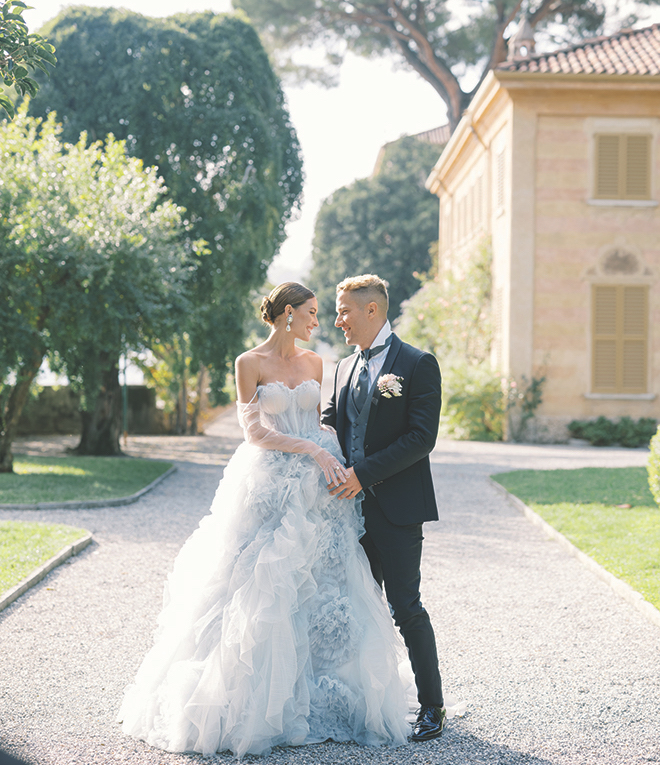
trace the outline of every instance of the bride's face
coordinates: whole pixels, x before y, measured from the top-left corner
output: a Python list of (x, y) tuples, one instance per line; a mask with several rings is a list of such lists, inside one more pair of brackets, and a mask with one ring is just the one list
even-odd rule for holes
[(304, 303), (296, 308), (292, 308), (293, 321), (291, 325), (291, 329), (295, 336), (305, 342), (309, 340), (314, 329), (320, 325), (317, 318), (318, 306), (316, 298), (311, 298)]

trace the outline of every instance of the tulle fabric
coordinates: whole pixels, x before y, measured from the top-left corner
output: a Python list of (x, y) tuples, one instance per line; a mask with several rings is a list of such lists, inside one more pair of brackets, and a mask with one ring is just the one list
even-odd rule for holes
[[(119, 715), (126, 733), (168, 751), (196, 751), (207, 755), (228, 749), (237, 754), (264, 754), (275, 745), (298, 745), (330, 739), (372, 745), (405, 743), (409, 730), (406, 698), (398, 669), (397, 638), (385, 601), (374, 582), (358, 538), (364, 531), (356, 502), (331, 498), (318, 465), (307, 455), (269, 450), (243, 443), (229, 462), (209, 513), (181, 549), (168, 579), (154, 644), (126, 693)], [(292, 390), (279, 382), (258, 388), (263, 427), (313, 441), (343, 460), (335, 435), (319, 426), (318, 407), (320, 393), (318, 383), (309, 380)]]

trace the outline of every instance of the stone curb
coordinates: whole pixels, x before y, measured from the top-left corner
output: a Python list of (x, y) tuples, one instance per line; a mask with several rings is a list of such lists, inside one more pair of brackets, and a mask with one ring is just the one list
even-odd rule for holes
[(492, 486), (500, 493), (515, 507), (519, 510), (534, 524), (542, 529), (546, 535), (559, 543), (561, 547), (575, 557), (588, 569), (608, 585), (615, 593), (637, 609), (647, 620), (660, 628), (660, 611), (629, 585), (616, 577), (569, 541), (566, 537), (555, 529), (522, 501), (489, 476), (489, 480)]
[(29, 589), (35, 585), (40, 581), (51, 571), (70, 557), (77, 554), (91, 543), (93, 538), (92, 533), (88, 533), (71, 544), (66, 546), (50, 559), (39, 567), (26, 578), (18, 584), (0, 596), (0, 612), (8, 606)]
[(34, 504), (0, 504), (0, 510), (41, 510), (64, 509), (68, 510), (77, 509), (87, 509), (103, 507), (113, 507), (126, 505), (134, 503), (177, 470), (176, 466), (173, 465), (164, 473), (139, 491), (131, 495), (119, 498), (81, 501), (45, 502)]

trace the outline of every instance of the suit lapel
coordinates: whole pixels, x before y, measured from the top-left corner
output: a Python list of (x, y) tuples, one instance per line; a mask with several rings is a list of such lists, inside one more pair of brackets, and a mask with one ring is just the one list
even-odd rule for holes
[(338, 434), (340, 427), (343, 434), (343, 425), (346, 414), (347, 396), (350, 390), (350, 383), (354, 369), (360, 354), (354, 354), (354, 357), (349, 357), (340, 363), (340, 368), (337, 383), (337, 426)]
[[(392, 334), (392, 341), (383, 366), (377, 377), (376, 382), (382, 376), (390, 373), (395, 362), (402, 345), (402, 341), (394, 334)], [(372, 426), (375, 417), (382, 397), (376, 383), (374, 387), (370, 408), (367, 430)]]

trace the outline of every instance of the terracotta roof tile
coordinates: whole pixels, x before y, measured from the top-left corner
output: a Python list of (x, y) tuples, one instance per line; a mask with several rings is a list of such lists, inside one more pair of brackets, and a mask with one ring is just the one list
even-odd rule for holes
[(504, 62), (498, 66), (496, 70), (507, 71), (576, 74), (589, 74), (656, 75), (660, 74), (660, 23), (643, 29), (622, 31), (612, 36), (595, 38), (555, 52), (540, 54), (534, 54)]

